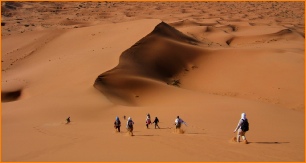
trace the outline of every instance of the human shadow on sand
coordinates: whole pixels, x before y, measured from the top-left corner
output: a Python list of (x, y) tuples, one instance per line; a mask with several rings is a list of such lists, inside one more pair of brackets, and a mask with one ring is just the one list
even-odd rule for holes
[(135, 136), (160, 136), (158, 135), (150, 135), (148, 134), (140, 135), (136, 134), (138, 135), (132, 135)]
[[(172, 129), (169, 127), (161, 127), (159, 128), (155, 128), (158, 129)], [(155, 129), (154, 127), (153, 129)]]
[(289, 142), (247, 142), (250, 144), (254, 143), (259, 144), (280, 144), (291, 143)]
[(184, 134), (196, 135), (207, 134), (205, 133), (188, 133), (190, 132)]

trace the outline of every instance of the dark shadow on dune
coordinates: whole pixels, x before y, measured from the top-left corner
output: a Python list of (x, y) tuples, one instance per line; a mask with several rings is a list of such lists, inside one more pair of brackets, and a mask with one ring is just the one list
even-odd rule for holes
[(250, 144), (254, 143), (259, 144), (286, 144), (291, 142), (247, 142)]
[(21, 90), (16, 90), (18, 91), (5, 92), (1, 92), (1, 101), (4, 102), (9, 102), (18, 100), (21, 94)]
[[(199, 41), (184, 34), (173, 27), (163, 22), (162, 22), (156, 26), (153, 31), (126, 50), (120, 55), (119, 64), (114, 68), (99, 75), (94, 82), (93, 86), (104, 94), (115, 103), (118, 103), (126, 105), (133, 105), (137, 103), (134, 92), (138, 90), (143, 90), (150, 87), (153, 81), (161, 82), (169, 85), (173, 85), (177, 83), (172, 81), (179, 81), (178, 79), (174, 79), (175, 76), (194, 66), (195, 66), (194, 60), (204, 53), (203, 49), (198, 46)], [(142, 80), (144, 79), (150, 79), (148, 80)]]
[(280, 30), (279, 32), (274, 33), (274, 35), (284, 35), (290, 33), (292, 33), (292, 30), (288, 29), (282, 29), (284, 30)]
[(232, 25), (228, 25), (232, 30), (234, 32), (238, 30), (238, 28), (236, 26)]
[(230, 39), (226, 41), (227, 45), (230, 45), (231, 43), (234, 39), (234, 38), (235, 37), (231, 38)]
[(160, 136), (158, 135), (133, 135), (136, 136)]

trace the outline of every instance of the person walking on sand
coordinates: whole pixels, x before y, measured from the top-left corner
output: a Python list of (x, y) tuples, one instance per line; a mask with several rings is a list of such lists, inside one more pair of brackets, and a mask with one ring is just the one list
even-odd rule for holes
[(146, 126), (148, 130), (150, 124), (151, 124), (150, 114), (147, 114), (146, 121)]
[(134, 122), (133, 122), (131, 117), (129, 117), (127, 121), (127, 123), (126, 127), (130, 135), (133, 136), (133, 128)]
[(114, 123), (114, 127), (116, 130), (116, 131), (120, 132), (121, 122), (118, 116), (117, 116)]
[(71, 121), (69, 116), (66, 120), (66, 124), (69, 124)]
[(155, 130), (156, 128), (157, 127), (160, 129), (159, 125), (158, 127), (159, 120), (156, 116), (155, 119), (153, 122), (155, 125)]
[(174, 124), (176, 127), (176, 129), (180, 129), (181, 127), (182, 122), (183, 123), (187, 126), (186, 122), (182, 120), (178, 115), (176, 119), (175, 118), (175, 123)]
[(242, 140), (243, 138), (245, 144), (249, 143), (248, 142), (246, 138), (245, 133), (249, 130), (249, 126), (248, 119), (246, 117), (246, 113), (242, 113), (241, 115), (241, 119), (239, 121), (237, 126), (234, 131), (234, 133), (238, 130), (237, 136), (236, 140), (237, 138), (237, 142), (240, 142), (240, 137), (242, 137)]

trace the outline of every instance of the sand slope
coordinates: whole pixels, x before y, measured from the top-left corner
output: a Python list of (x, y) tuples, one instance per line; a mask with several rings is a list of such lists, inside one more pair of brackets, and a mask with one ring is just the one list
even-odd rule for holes
[[(7, 3), (2, 2), (2, 84), (1, 88), (2, 112), (2, 161), (199, 161), (304, 161), (305, 156), (304, 77), (304, 2), (138, 2), (29, 2)], [(236, 143), (231, 141), (233, 133), (242, 112), (246, 113), (250, 123), (250, 130), (247, 134), (249, 144)], [(147, 113), (159, 117), (161, 129), (155, 129), (153, 124), (146, 130), (145, 119)], [(129, 136), (125, 129), (124, 115), (132, 118), (135, 122), (134, 136)], [(187, 122), (188, 126), (183, 126), (183, 134), (175, 132), (173, 122), (178, 115)], [(115, 132), (112, 124), (118, 115), (122, 122), (121, 133)], [(71, 124), (65, 124), (65, 118), (71, 117)]]
[[(188, 67), (192, 67), (192, 61), (196, 59), (198, 54), (201, 52), (200, 49), (196, 49), (193, 45), (200, 41), (196, 40), (183, 34), (167, 24), (162, 22), (155, 27), (155, 28), (152, 32), (133, 45), (132, 47), (122, 53), (120, 57), (119, 63), (115, 68), (100, 75), (95, 81), (94, 86), (108, 96), (116, 98), (120, 97), (130, 103), (136, 103), (132, 100), (140, 96), (134, 91), (144, 91), (148, 88), (155, 87), (157, 81), (170, 84), (173, 84), (174, 80), (173, 77)], [(123, 97), (125, 93), (127, 97)]]

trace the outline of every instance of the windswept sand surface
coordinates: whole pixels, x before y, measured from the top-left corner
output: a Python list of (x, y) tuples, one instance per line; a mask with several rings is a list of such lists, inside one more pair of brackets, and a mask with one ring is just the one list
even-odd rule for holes
[[(2, 161), (200, 161), (305, 161), (304, 74), (304, 43), (304, 2), (18, 2), (2, 2), (2, 87), (1, 91), (2, 109)], [(232, 142), (233, 133), (242, 112), (246, 113), (250, 123), (250, 130), (246, 134), (249, 144)], [(147, 113), (159, 117), (161, 129), (155, 129), (153, 124), (146, 130), (145, 119)], [(174, 119), (179, 115), (189, 126), (183, 126), (184, 133), (177, 133), (174, 129)], [(125, 128), (124, 115), (134, 119), (134, 136), (129, 136)], [(116, 116), (120, 117), (122, 123), (121, 132), (115, 132), (113, 125)], [(70, 116), (72, 122), (67, 125), (65, 119)]]

